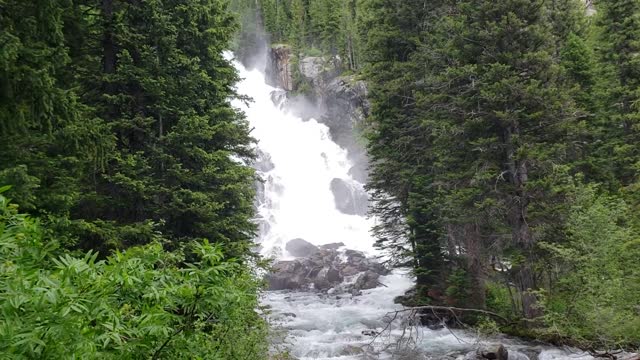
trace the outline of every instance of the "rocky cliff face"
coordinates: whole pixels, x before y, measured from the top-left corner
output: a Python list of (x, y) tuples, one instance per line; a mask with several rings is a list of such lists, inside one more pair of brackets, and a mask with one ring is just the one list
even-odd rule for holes
[[(293, 69), (292, 53), (288, 47), (281, 45), (272, 47), (270, 52), (266, 71), (271, 85), (290, 91), (302, 90), (295, 87), (301, 84), (305, 87), (305, 94), (288, 95), (290, 107), (302, 117), (312, 117), (328, 126), (334, 141), (348, 151), (350, 160), (355, 164), (350, 174), (361, 183), (365, 183), (367, 178), (367, 157), (359, 134), (369, 110), (369, 104), (367, 100), (367, 87), (365, 82), (352, 75), (340, 75), (341, 61), (336, 57), (304, 57), (297, 61), (297, 68)], [(298, 84), (293, 81), (294, 69), (298, 76)]]
[(267, 81), (269, 85), (279, 87), (288, 91), (294, 90), (293, 76), (291, 61), (291, 49), (286, 45), (273, 45), (267, 53), (267, 62), (265, 72)]

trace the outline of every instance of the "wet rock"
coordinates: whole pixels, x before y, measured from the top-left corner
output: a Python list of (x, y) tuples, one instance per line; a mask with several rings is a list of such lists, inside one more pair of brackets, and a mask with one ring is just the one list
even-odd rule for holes
[(340, 76), (327, 81), (320, 91), (315, 91), (321, 94), (320, 102), (326, 111), (318, 120), (329, 127), (332, 139), (343, 148), (347, 150), (349, 159), (355, 165), (348, 175), (363, 184), (367, 182), (368, 175), (367, 170), (368, 158), (362, 142), (357, 139), (365, 119), (368, 115), (370, 106), (367, 100), (367, 88), (364, 82), (359, 80), (354, 76)]
[(342, 356), (351, 356), (360, 355), (364, 353), (364, 350), (359, 346), (351, 345), (347, 345), (340, 351), (339, 355)]
[(362, 335), (367, 336), (376, 336), (380, 334), (377, 331), (373, 330), (363, 330), (361, 333)]
[(370, 270), (368, 270), (363, 273), (359, 275), (354, 285), (354, 289), (360, 290), (364, 290), (376, 288), (380, 284), (379, 279), (380, 275)]
[(290, 317), (295, 318), (298, 316), (294, 313), (283, 313), (282, 315), (285, 317)]
[(305, 57), (300, 60), (299, 65), (300, 74), (307, 79), (311, 81), (314, 85), (318, 86), (322, 85), (322, 79), (325, 66), (324, 67), (325, 60), (321, 57)]
[(304, 277), (301, 273), (301, 264), (295, 261), (280, 261), (273, 265), (273, 272), (267, 275), (267, 282), (268, 280), (270, 290), (292, 290), (301, 288), (304, 284)]
[[(306, 290), (313, 289), (326, 292), (330, 295), (349, 294), (356, 296), (360, 295), (362, 289), (370, 289), (379, 286), (379, 276), (388, 274), (388, 270), (372, 258), (367, 258), (364, 253), (348, 249), (341, 251), (332, 249), (342, 247), (341, 243), (329, 244), (328, 248), (317, 247), (301, 239), (295, 239), (286, 244), (287, 251), (298, 258), (291, 261), (280, 261), (275, 263), (272, 268), (272, 272), (266, 276), (270, 290)], [(346, 276), (351, 277), (348, 282), (343, 282)], [(357, 278), (352, 277), (359, 274)]]
[(257, 170), (263, 172), (268, 172), (274, 169), (275, 167), (269, 154), (259, 149), (257, 151), (257, 157), (254, 163), (253, 162), (253, 167)]
[(347, 249), (344, 253), (347, 258), (348, 258), (347, 262), (352, 262), (354, 258), (355, 259), (364, 259), (367, 257), (366, 256), (363, 252), (354, 250)]
[(340, 248), (345, 246), (345, 244), (341, 242), (336, 242), (338, 243), (331, 243), (319, 246), (320, 249), (329, 250), (337, 250)]
[[(416, 348), (407, 347), (394, 351), (394, 359), (401, 360), (418, 360), (427, 359), (420, 349)], [(447, 360), (446, 359), (437, 359), (440, 360)]]
[(369, 179), (368, 168), (368, 161), (365, 157), (360, 161), (356, 161), (356, 165), (352, 166), (348, 171), (348, 174), (355, 180), (363, 184), (367, 184)]
[(373, 259), (367, 258), (364, 253), (358, 251), (350, 250), (346, 250), (345, 254), (347, 258), (345, 269), (345, 271), (349, 271), (349, 276), (356, 274), (353, 273), (354, 269), (358, 272), (362, 272), (370, 270), (380, 275), (386, 275), (390, 272), (383, 265)]
[(358, 274), (359, 272), (360, 274), (360, 270), (354, 266), (348, 265), (342, 269), (342, 274), (345, 276), (353, 276)]
[(279, 89), (275, 89), (277, 90), (272, 91), (270, 95), (270, 96), (272, 103), (280, 108), (287, 106), (290, 102), (289, 96), (289, 92)]
[(319, 290), (323, 290), (331, 288), (333, 284), (342, 282), (343, 278), (339, 271), (332, 267), (323, 267), (318, 273), (315, 278), (313, 282), (314, 288)]
[(266, 72), (266, 79), (268, 84), (273, 86), (280, 87), (286, 90), (293, 90), (293, 84), (291, 60), (291, 50), (289, 46), (280, 44), (272, 47), (268, 53)]
[(318, 247), (308, 242), (303, 239), (297, 238), (299, 239), (294, 239), (286, 243), (285, 249), (293, 256), (296, 257), (307, 257), (313, 255), (319, 251)]
[(477, 359), (498, 360), (509, 360), (509, 354), (506, 348), (501, 344), (491, 349), (479, 349), (476, 354), (477, 354)]
[(406, 291), (404, 295), (397, 296), (394, 300), (394, 303), (402, 305), (408, 307), (412, 307), (421, 305), (420, 297), (417, 289), (415, 286)]
[(330, 187), (334, 197), (336, 208), (341, 212), (345, 214), (354, 215), (365, 216), (368, 209), (368, 197), (365, 191), (359, 186), (342, 179), (334, 178), (331, 182)]
[(530, 355), (528, 355), (520, 351), (509, 351), (508, 359), (511, 360), (539, 360), (539, 354), (534, 352)]

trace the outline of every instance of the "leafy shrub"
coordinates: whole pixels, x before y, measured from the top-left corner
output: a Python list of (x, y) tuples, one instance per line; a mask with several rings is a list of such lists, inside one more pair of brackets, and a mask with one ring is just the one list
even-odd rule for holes
[(488, 281), (486, 284), (486, 305), (487, 309), (503, 316), (507, 318), (513, 316), (512, 303), (512, 298), (507, 287), (501, 284), (494, 282)]
[(266, 357), (265, 322), (255, 310), (258, 306), (257, 295), (259, 284), (249, 268), (237, 261), (225, 260), (219, 247), (205, 241), (194, 243), (187, 263), (183, 252), (168, 253), (157, 243), (131, 248), (124, 252), (117, 252), (105, 260), (98, 260), (96, 253), (89, 252), (83, 257), (75, 257), (61, 251), (54, 240), (48, 239), (38, 221), (20, 213), (0, 194), (0, 357), (15, 359), (91, 359), (258, 359)]
[(640, 257), (640, 248), (636, 229), (628, 222), (630, 207), (619, 198), (598, 194), (592, 185), (576, 189), (574, 203), (569, 215), (567, 230), (568, 244), (544, 244), (542, 245), (556, 257), (557, 268), (562, 269), (556, 288), (546, 298), (544, 304), (546, 315), (545, 319), (550, 330), (591, 346), (595, 345), (610, 348), (627, 345), (640, 346), (640, 309), (637, 304), (640, 297), (640, 272), (637, 262)]

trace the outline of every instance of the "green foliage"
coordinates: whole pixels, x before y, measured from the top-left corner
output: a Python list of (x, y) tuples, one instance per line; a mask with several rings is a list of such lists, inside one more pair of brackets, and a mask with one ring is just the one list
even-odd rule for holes
[(605, 119), (602, 125), (604, 133), (608, 140), (600, 148), (601, 154), (610, 160), (608, 170), (614, 174), (618, 186), (628, 186), (638, 180), (640, 153), (636, 145), (640, 140), (640, 110), (638, 106), (640, 98), (640, 58), (638, 54), (640, 50), (640, 0), (605, 0), (598, 3), (598, 22), (600, 39), (598, 45), (603, 67), (602, 75), (606, 89), (601, 95), (606, 99), (604, 105)]
[[(358, 2), (358, 30), (365, 43), (362, 51), (371, 107), (366, 132), (371, 160), (369, 189), (373, 200), (372, 212), (380, 220), (374, 229), (378, 247), (389, 252), (396, 265), (414, 267), (422, 297), (441, 303), (469, 294), (466, 306), (488, 308), (508, 318), (554, 318), (545, 329), (558, 337), (580, 339), (604, 346), (637, 344), (637, 305), (636, 273), (632, 264), (619, 261), (632, 246), (638, 220), (636, 132), (637, 58), (638, 1), (604, 1), (598, 4), (597, 27), (585, 16), (583, 4), (577, 1), (438, 1), (426, 2), (373, 0)], [(575, 195), (575, 181), (601, 184), (588, 201)], [(597, 193), (605, 189), (622, 195), (630, 205)], [(578, 213), (575, 207), (592, 201), (590, 210)]]
[(65, 12), (71, 11), (68, 2), (34, 1), (3, 1), (0, 16), (0, 26), (3, 30), (0, 36), (0, 156), (0, 183), (14, 185), (14, 197), (25, 210), (57, 216), (64, 216), (78, 200), (83, 176), (100, 167), (113, 144), (104, 122), (91, 114), (91, 109), (80, 101), (80, 93), (73, 83), (66, 81), (72, 61), (65, 36)]
[[(199, 358), (238, 359), (264, 357), (264, 324), (256, 312), (258, 286), (252, 268), (254, 172), (247, 164), (253, 156), (253, 141), (247, 121), (232, 105), (238, 74), (222, 53), (230, 47), (238, 25), (225, 0), (167, 1), (126, 1), (116, 0), (38, 1), (3, 0), (0, 9), (0, 184), (11, 184), (15, 207), (1, 198), (0, 226), (2, 251), (0, 343), (3, 358)], [(15, 212), (17, 206), (29, 216)]]
[(243, 256), (249, 252), (254, 229), (251, 222), (254, 172), (242, 162), (253, 157), (248, 123), (230, 104), (237, 75), (222, 53), (229, 45), (238, 27), (224, 0), (192, 1), (185, 5), (178, 1), (129, 2), (106, 0), (97, 8), (93, 1), (57, 2), (27, 2), (11, 0), (4, 2), (0, 22), (8, 46), (2, 49), (0, 119), (1, 182), (15, 185), (14, 197), (21, 208), (57, 225), (51, 227), (65, 243), (86, 250), (97, 250), (105, 257), (111, 249), (142, 244), (160, 239), (175, 246), (180, 242), (204, 238), (223, 245), (227, 256)]
[[(368, 188), (373, 202), (371, 211), (379, 220), (374, 229), (378, 247), (389, 254), (394, 265), (412, 267), (418, 282), (416, 298), (426, 303), (442, 303), (458, 298), (472, 299), (463, 305), (488, 308), (508, 318), (560, 318), (567, 326), (549, 325), (563, 336), (594, 340), (594, 333), (603, 333), (603, 346), (636, 341), (632, 311), (622, 305), (639, 301), (631, 279), (616, 284), (600, 281), (602, 274), (586, 269), (611, 268), (610, 281), (632, 275), (616, 273), (611, 266), (633, 241), (627, 239), (616, 246), (602, 246), (611, 250), (598, 265), (576, 253), (576, 244), (601, 244), (578, 229), (606, 238), (619, 237), (601, 233), (607, 227), (592, 228), (608, 210), (600, 209), (576, 215), (575, 182), (600, 183), (593, 199), (608, 199), (605, 190), (625, 198), (625, 205), (618, 204), (619, 213), (606, 215), (612, 224), (628, 231), (638, 225), (639, 186), (637, 146), (638, 32), (640, 21), (640, 1), (598, 1), (596, 17), (587, 18), (582, 1), (410, 1), (378, 0), (333, 2), (329, 1), (264, 0), (261, 4), (266, 27), (276, 40), (291, 43), (298, 53), (344, 54), (346, 35), (355, 34), (356, 67), (368, 82), (370, 113), (364, 132), (371, 162)], [(621, 303), (606, 302), (589, 293), (583, 298), (598, 310), (582, 305), (584, 325), (567, 310), (574, 300), (562, 296), (586, 290), (564, 288), (570, 283), (579, 286), (587, 279), (608, 298), (618, 297)], [(615, 313), (616, 320), (625, 330), (594, 326)], [(602, 288), (629, 290), (624, 296)], [(342, 21), (335, 16), (342, 7)]]
[(482, 317), (475, 326), (476, 331), (482, 336), (495, 336), (500, 334), (500, 329), (497, 323), (492, 319), (488, 317)]
[(486, 308), (489, 310), (501, 315), (506, 318), (513, 316), (513, 312), (512, 303), (513, 300), (508, 288), (502, 284), (500, 284), (493, 282), (486, 282)]
[(97, 260), (97, 253), (90, 252), (81, 257), (74, 257), (61, 250), (55, 240), (49, 239), (38, 221), (16, 211), (16, 206), (9, 204), (6, 198), (0, 195), (0, 310), (0, 352), (3, 358), (24, 359), (33, 358), (50, 359), (89, 358), (112, 359), (167, 358), (233, 359), (264, 358), (266, 349), (264, 320), (256, 313), (258, 284), (254, 275), (236, 261), (226, 261), (219, 246), (204, 242), (194, 242), (188, 252), (165, 252), (160, 244), (155, 243), (118, 252), (102, 261)]
[(465, 302), (468, 296), (470, 296), (469, 291), (471, 286), (467, 272), (463, 269), (455, 269), (449, 276), (447, 280), (447, 284), (448, 286), (445, 293), (450, 298), (453, 303), (457, 305)]
[(593, 343), (609, 348), (640, 344), (640, 318), (636, 302), (640, 297), (640, 272), (635, 264), (640, 254), (640, 242), (637, 235), (638, 231), (628, 222), (629, 206), (619, 198), (598, 194), (594, 186), (581, 186), (576, 189), (573, 199), (573, 205), (569, 215), (567, 229), (569, 241), (565, 244), (546, 246), (555, 257), (556, 267), (568, 269), (560, 274), (557, 286), (549, 295), (545, 305), (547, 312), (545, 319), (550, 328), (583, 342)]
[[(260, 0), (260, 7), (265, 29), (270, 34), (272, 42), (285, 42), (291, 44), (296, 54), (303, 53), (313, 56), (325, 55), (330, 56), (339, 56), (343, 61), (343, 68), (353, 70), (360, 67), (360, 38), (357, 31), (358, 17), (358, 6), (356, 0)], [(243, 0), (236, 0), (241, 4)]]

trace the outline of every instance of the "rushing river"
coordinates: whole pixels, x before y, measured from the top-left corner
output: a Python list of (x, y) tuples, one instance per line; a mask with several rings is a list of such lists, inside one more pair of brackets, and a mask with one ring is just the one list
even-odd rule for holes
[[(282, 106), (282, 91), (266, 84), (263, 71), (245, 69), (241, 64), (235, 63), (243, 80), (238, 85), (238, 92), (254, 99), (248, 105), (238, 102), (237, 106), (245, 111), (258, 143), (263, 163), (261, 174), (265, 181), (263, 194), (258, 205), (258, 221), (261, 225), (260, 243), (262, 254), (282, 259), (287, 257), (283, 249), (286, 242), (295, 238), (302, 238), (316, 245), (342, 241), (348, 248), (374, 255), (373, 242), (369, 232), (374, 221), (361, 216), (344, 214), (337, 210), (330, 184), (333, 178), (347, 179), (352, 186), (361, 187), (348, 173), (351, 166), (346, 151), (333, 142), (326, 126), (312, 119), (306, 121), (293, 115)], [(387, 325), (388, 313), (400, 308), (392, 300), (412, 286), (412, 279), (399, 271), (382, 278), (383, 286), (364, 291), (360, 296), (278, 291), (268, 292), (262, 301), (272, 309), (271, 322), (284, 334), (274, 341), (274, 348), (288, 350), (296, 359), (366, 359), (391, 358), (398, 348), (393, 346), (406, 327), (397, 321), (379, 337), (371, 336), (367, 331), (381, 332)], [(410, 328), (411, 346), (396, 354), (395, 358), (412, 359), (461, 359), (481, 344), (503, 344), (509, 349), (510, 359), (533, 359), (532, 353), (537, 353), (540, 360), (563, 359), (587, 360), (592, 357), (575, 352), (533, 345), (506, 338), (479, 339), (472, 333), (447, 329), (435, 330)]]

